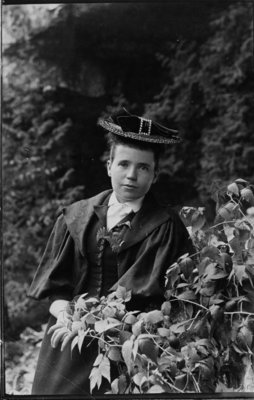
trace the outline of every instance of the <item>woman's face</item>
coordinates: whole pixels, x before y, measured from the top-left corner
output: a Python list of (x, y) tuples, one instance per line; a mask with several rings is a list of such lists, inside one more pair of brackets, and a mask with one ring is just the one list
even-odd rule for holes
[(154, 154), (151, 150), (142, 150), (133, 148), (126, 145), (118, 144), (115, 148), (113, 159), (108, 160), (107, 166), (108, 174), (111, 178), (112, 187), (116, 194), (118, 201), (121, 202), (133, 201), (144, 196), (149, 190), (156, 177)]

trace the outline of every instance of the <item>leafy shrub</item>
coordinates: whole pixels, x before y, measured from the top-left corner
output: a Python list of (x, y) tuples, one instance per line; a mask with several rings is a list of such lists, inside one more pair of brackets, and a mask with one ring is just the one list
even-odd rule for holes
[(25, 328), (20, 336), (19, 341), (5, 341), (5, 387), (6, 393), (13, 395), (21, 394), (22, 395), (27, 395), (31, 394), (31, 389), (36, 365), (39, 353), (40, 346), (39, 345), (45, 333), (46, 325), (43, 325), (41, 330), (39, 332), (29, 328)]
[[(188, 229), (197, 250), (193, 255), (185, 254), (167, 269), (165, 280), (165, 300), (160, 308), (148, 312), (128, 311), (126, 305), (131, 298), (131, 292), (120, 286), (116, 291), (101, 299), (90, 298), (85, 294), (74, 301), (71, 327), (73, 336), (71, 350), (76, 346), (81, 350), (85, 338), (97, 338), (99, 352), (90, 375), (90, 388), (100, 387), (103, 377), (111, 383), (111, 393), (135, 393), (241, 391), (254, 391), (254, 373), (252, 367), (254, 343), (253, 339), (254, 323), (254, 289), (254, 206), (253, 187), (244, 179), (238, 179), (226, 187), (218, 189), (214, 196), (217, 200), (217, 213), (214, 225), (209, 227), (206, 222), (203, 208), (184, 207), (180, 214)], [(110, 374), (112, 364), (117, 364), (119, 375), (111, 382)]]

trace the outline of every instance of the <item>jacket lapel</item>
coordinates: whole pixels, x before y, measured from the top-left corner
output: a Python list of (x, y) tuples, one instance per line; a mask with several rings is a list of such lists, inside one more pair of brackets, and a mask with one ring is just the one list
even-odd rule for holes
[(145, 197), (143, 205), (139, 211), (135, 215), (131, 222), (131, 229), (127, 230), (123, 238), (123, 243), (119, 249), (119, 253), (123, 251), (137, 243), (143, 240), (155, 229), (168, 220), (171, 219), (170, 214), (168, 207), (159, 205), (155, 199), (150, 193)]
[[(83, 256), (85, 255), (84, 248), (84, 241), (88, 226), (94, 213), (94, 212), (106, 220), (107, 200), (112, 192), (112, 190), (107, 190), (92, 198), (86, 200), (82, 200), (64, 208), (63, 213), (69, 232), (77, 244), (80, 251)], [(142, 207), (136, 214), (131, 221), (131, 228), (127, 229), (123, 237), (123, 242), (119, 249), (119, 253), (145, 239), (152, 231), (171, 218), (169, 209), (167, 207), (159, 205), (155, 199), (150, 193), (145, 198)]]

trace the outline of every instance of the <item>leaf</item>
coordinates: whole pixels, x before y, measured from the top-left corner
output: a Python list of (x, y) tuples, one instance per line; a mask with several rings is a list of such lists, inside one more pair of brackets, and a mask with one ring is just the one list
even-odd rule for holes
[(90, 297), (86, 299), (85, 302), (89, 304), (89, 303), (93, 305), (95, 305), (99, 303), (99, 299), (95, 297)]
[(108, 353), (108, 358), (113, 361), (117, 362), (122, 360), (121, 353), (120, 349), (116, 346), (111, 346)]
[(165, 327), (161, 327), (157, 329), (158, 334), (163, 337), (166, 337), (170, 336), (171, 333), (170, 329), (164, 328)]
[(197, 267), (199, 275), (200, 276), (202, 276), (207, 266), (211, 263), (211, 259), (208, 257), (204, 257), (198, 265), (197, 263)]
[(182, 375), (177, 375), (175, 378), (175, 386), (179, 389), (183, 390), (186, 386), (187, 380), (187, 375), (185, 374), (180, 374)]
[(79, 308), (83, 310), (86, 310), (87, 306), (86, 301), (80, 296), (75, 305), (77, 309), (78, 308)]
[(213, 358), (211, 357), (205, 358), (207, 359), (202, 360), (195, 364), (196, 365), (194, 366), (199, 368), (199, 372), (201, 379), (206, 380), (211, 379), (213, 374), (214, 374), (214, 365)]
[(247, 241), (246, 246), (248, 250), (248, 255), (247, 264), (254, 265), (254, 238), (252, 237)]
[(232, 258), (239, 264), (243, 263), (243, 255), (242, 253), (243, 247), (238, 238), (236, 237), (234, 237), (229, 243), (234, 253), (233, 257)]
[(247, 214), (251, 220), (253, 219), (254, 215), (254, 207), (252, 207), (254, 206), (250, 207), (246, 210), (247, 212)]
[(196, 347), (198, 351), (206, 356), (208, 356), (211, 351), (213, 348), (213, 346), (209, 339), (199, 339), (197, 340), (196, 341)]
[(216, 386), (215, 392), (218, 393), (234, 392), (234, 388), (232, 387), (230, 388), (228, 387), (223, 383), (219, 381)]
[(81, 320), (77, 321), (78, 320), (74, 320), (71, 327), (72, 332), (78, 333), (81, 329), (82, 331), (83, 325), (83, 324)]
[(82, 317), (81, 320), (81, 321), (87, 323), (85, 324), (94, 325), (97, 320), (93, 314), (89, 313), (88, 313)]
[(164, 393), (165, 391), (160, 385), (156, 384), (156, 385), (151, 386), (146, 393)]
[(241, 242), (245, 242), (250, 238), (251, 232), (253, 229), (250, 223), (246, 220), (242, 220), (240, 221), (236, 221), (235, 224), (235, 235), (239, 240)]
[(209, 307), (209, 311), (212, 318), (212, 319), (217, 320), (217, 319), (221, 319), (223, 315), (223, 311), (221, 307), (218, 305), (217, 305), (214, 304)]
[(225, 221), (231, 221), (234, 217), (234, 213), (236, 206), (231, 202), (227, 203), (227, 204), (220, 207), (217, 212)]
[(162, 312), (158, 310), (154, 310), (147, 313), (144, 319), (145, 322), (148, 323), (156, 324), (164, 320), (164, 317)]
[(178, 289), (190, 287), (192, 285), (189, 283), (180, 283), (175, 287)]
[(183, 260), (187, 258), (188, 258), (189, 254), (190, 253), (186, 253), (182, 255), (177, 259), (177, 264), (178, 264)]
[(119, 389), (119, 394), (127, 393), (126, 388), (127, 390), (128, 383), (125, 375), (123, 374), (122, 373), (119, 377), (118, 387)]
[(246, 326), (242, 326), (239, 331), (237, 337), (241, 342), (245, 344), (249, 347), (251, 347), (253, 339), (253, 335), (249, 328)]
[(191, 219), (192, 232), (193, 234), (202, 228), (206, 221), (205, 217), (203, 213), (204, 212), (204, 208), (199, 207), (199, 209), (195, 210), (195, 211), (192, 216)]
[(197, 208), (187, 206), (183, 206), (185, 207), (182, 207), (179, 213), (186, 227), (187, 225), (187, 227), (191, 226), (191, 219), (193, 214), (195, 213), (196, 209)]
[(161, 306), (161, 310), (163, 314), (163, 315), (167, 315), (169, 316), (171, 312), (171, 307), (172, 309), (171, 303), (168, 301), (164, 301), (166, 302), (163, 302)]
[[(121, 374), (118, 378), (114, 379), (112, 383), (111, 384), (112, 393), (115, 394), (127, 394), (127, 380), (125, 375), (123, 374)], [(106, 392), (105, 394), (107, 394)]]
[(113, 307), (107, 306), (102, 310), (102, 313), (105, 318), (110, 317), (112, 318), (113, 317), (116, 315), (116, 311)]
[(78, 335), (78, 347), (81, 354), (81, 352), (82, 346), (85, 338), (87, 335), (87, 333), (91, 330), (89, 329), (85, 330), (87, 331), (80, 331)]
[(138, 340), (137, 338), (134, 342), (132, 353), (133, 357), (134, 362), (135, 361), (138, 353)]
[(206, 281), (222, 279), (228, 276), (228, 273), (218, 267), (216, 263), (211, 263), (206, 269), (206, 270), (203, 276)]
[(102, 376), (100, 372), (98, 367), (94, 367), (91, 372), (89, 377), (90, 381), (90, 390), (91, 394), (92, 392), (96, 385), (97, 385), (98, 389), (100, 387), (102, 380)]
[[(102, 361), (99, 366), (99, 371), (104, 378), (111, 382), (110, 375), (110, 362), (106, 355), (105, 354), (102, 360)], [(99, 386), (98, 387), (99, 389)]]
[(216, 298), (215, 296), (217, 295), (213, 296), (210, 298), (210, 300), (209, 304), (212, 305), (216, 305), (224, 303), (224, 299)]
[(73, 340), (72, 339), (71, 348), (71, 352), (72, 352), (74, 348), (78, 343), (78, 336), (75, 336)]
[(241, 286), (243, 284), (243, 280), (248, 279), (248, 274), (246, 273), (246, 269), (245, 265), (242, 264), (240, 265), (234, 263), (233, 266), (233, 270), (237, 279)]
[(119, 378), (117, 378), (113, 380), (111, 384), (112, 393), (114, 394), (118, 394), (119, 392)]
[(200, 356), (197, 353), (196, 346), (195, 348), (195, 343), (191, 342), (189, 342), (189, 343), (181, 348), (181, 352), (185, 360), (187, 366), (193, 366), (196, 362), (200, 360)]
[(184, 276), (187, 280), (190, 276), (195, 266), (194, 262), (193, 261), (190, 257), (187, 257), (185, 258), (179, 262), (179, 264), (181, 271), (184, 275)]
[(186, 331), (185, 323), (187, 322), (183, 321), (185, 322), (182, 322), (174, 324), (171, 325), (170, 328), (171, 331), (176, 334), (178, 333), (180, 334)]
[(119, 334), (120, 344), (122, 344), (126, 341), (129, 340), (132, 335), (132, 333), (131, 332), (122, 330)]
[(254, 392), (254, 375), (253, 366), (250, 358), (245, 357), (245, 359), (244, 359), (246, 367), (243, 379), (243, 386), (244, 392)]
[[(108, 318), (105, 320), (96, 321), (94, 327), (95, 331), (100, 334), (107, 331), (108, 330), (116, 327), (121, 325), (122, 324), (121, 322), (116, 320), (112, 318)], [(114, 321), (116, 322), (113, 322)]]
[(140, 335), (142, 331), (142, 327), (144, 326), (144, 321), (142, 320), (138, 320), (132, 327), (132, 333), (136, 336)]
[(133, 325), (134, 324), (137, 322), (137, 317), (132, 314), (126, 314), (123, 319), (123, 320), (125, 323)]
[(189, 303), (190, 304), (186, 303), (188, 304), (185, 304), (185, 309), (187, 314), (189, 318), (191, 318), (193, 314), (193, 305)]
[(232, 257), (227, 253), (221, 253), (220, 258), (222, 259), (219, 262), (223, 269), (226, 273), (230, 273), (232, 269), (233, 263)]
[(218, 261), (220, 254), (219, 249), (217, 247), (213, 246), (206, 246), (201, 250), (200, 255), (203, 258), (207, 257), (214, 261)]
[(147, 379), (146, 375), (142, 372), (139, 372), (132, 377), (132, 378), (134, 382), (137, 386), (141, 388), (142, 384), (146, 381), (147, 381)]
[(131, 290), (127, 290), (126, 288), (119, 285), (117, 288), (116, 292), (115, 293), (117, 297), (118, 298), (124, 301), (125, 302), (126, 302), (130, 301), (131, 297)]
[(103, 354), (101, 353), (99, 354), (98, 355), (95, 360), (93, 364), (93, 366), (98, 366), (101, 362), (103, 358)]
[(196, 296), (193, 290), (187, 290), (177, 296), (175, 297), (179, 300), (188, 300), (193, 301), (191, 300), (196, 300)]
[(155, 344), (152, 339), (148, 338), (142, 338), (138, 337), (138, 347), (139, 351), (141, 354), (145, 354), (149, 359), (156, 363), (157, 361), (158, 352), (158, 348)]
[(239, 178), (235, 180), (235, 184), (236, 183), (240, 186), (246, 187), (249, 183), (249, 182), (241, 178)]
[(233, 195), (239, 196), (239, 189), (236, 183), (232, 183), (228, 185), (227, 188), (228, 193), (235, 194)]
[(127, 340), (123, 343), (122, 348), (122, 355), (125, 363), (127, 367), (129, 373), (131, 372), (133, 364), (132, 361), (132, 356), (133, 340)]
[(224, 232), (227, 238), (228, 244), (234, 237), (234, 224), (233, 226), (229, 224), (225, 223), (223, 225)]
[(243, 355), (245, 352), (243, 350), (239, 349), (239, 347), (234, 343), (232, 343), (232, 346), (236, 353), (237, 353), (241, 355)]
[(169, 282), (169, 288), (173, 288), (176, 281), (178, 280), (180, 272), (181, 272), (179, 264), (175, 263), (166, 271), (166, 287)]
[[(210, 282), (206, 283), (206, 286), (201, 288), (199, 291), (199, 293), (203, 296), (207, 296), (209, 297), (213, 295), (215, 291), (215, 285), (211, 280)], [(211, 285), (210, 283), (211, 282)]]
[(240, 191), (241, 195), (242, 198), (246, 201), (252, 206), (254, 206), (254, 196), (252, 190), (248, 188), (245, 188)]

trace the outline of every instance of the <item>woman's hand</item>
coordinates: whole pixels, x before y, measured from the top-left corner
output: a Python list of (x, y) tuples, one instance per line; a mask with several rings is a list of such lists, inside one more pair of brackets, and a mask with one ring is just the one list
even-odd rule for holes
[(52, 315), (57, 319), (56, 324), (49, 329), (48, 334), (52, 334), (51, 340), (51, 344), (54, 349), (62, 342), (61, 351), (63, 351), (66, 346), (72, 339), (77, 333), (77, 329), (75, 332), (72, 328), (72, 324), (71, 317), (67, 310), (69, 306), (69, 302), (66, 300), (59, 299), (52, 302), (49, 310)]
[(76, 336), (77, 332), (77, 330), (72, 330), (72, 322), (70, 318), (70, 315), (64, 310), (63, 310), (59, 312), (59, 313), (56, 324), (55, 324), (49, 329), (48, 334), (52, 334), (51, 341), (51, 345), (54, 349), (55, 348), (59, 345), (60, 342), (62, 342), (61, 347), (61, 351), (63, 351), (67, 344)]

